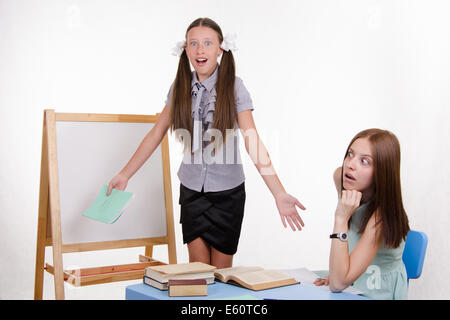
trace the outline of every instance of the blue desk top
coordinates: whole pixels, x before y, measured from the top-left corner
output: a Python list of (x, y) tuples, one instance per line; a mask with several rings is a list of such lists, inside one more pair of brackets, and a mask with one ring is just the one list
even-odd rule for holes
[(307, 284), (296, 284), (277, 288), (255, 291), (233, 285), (217, 282), (207, 286), (207, 296), (193, 297), (168, 297), (168, 291), (163, 291), (145, 284), (141, 284), (131, 285), (126, 287), (126, 300), (204, 300), (227, 299), (233, 298), (238, 299), (243, 296), (251, 296), (257, 299), (299, 300), (367, 300), (368, 298), (363, 296), (340, 292), (341, 293), (331, 293), (328, 289)]

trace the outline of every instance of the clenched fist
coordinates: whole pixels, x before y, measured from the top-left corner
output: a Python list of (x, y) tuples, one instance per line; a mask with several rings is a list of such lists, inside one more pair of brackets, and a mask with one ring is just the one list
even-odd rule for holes
[(342, 195), (338, 203), (335, 214), (335, 218), (341, 220), (348, 221), (351, 216), (360, 205), (360, 202), (362, 197), (362, 193), (356, 190), (343, 190)]

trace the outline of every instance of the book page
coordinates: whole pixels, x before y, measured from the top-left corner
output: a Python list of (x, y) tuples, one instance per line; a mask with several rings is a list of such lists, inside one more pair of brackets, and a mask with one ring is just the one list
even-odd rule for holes
[(239, 274), (246, 272), (262, 270), (264, 269), (260, 267), (253, 267), (237, 266), (239, 267), (234, 267), (218, 269), (213, 273), (221, 275), (223, 277), (224, 281), (227, 281), (229, 276), (234, 275), (239, 276)]
[(288, 279), (292, 278), (291, 277), (282, 272), (275, 270), (258, 270), (260, 271), (255, 271), (247, 272), (236, 275), (237, 278), (248, 284), (253, 285), (260, 284), (277, 281)]

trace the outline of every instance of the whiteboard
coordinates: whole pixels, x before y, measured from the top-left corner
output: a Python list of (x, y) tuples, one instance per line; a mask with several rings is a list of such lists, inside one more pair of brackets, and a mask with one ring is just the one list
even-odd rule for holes
[(155, 123), (101, 122), (82, 122), (56, 121), (56, 144), (58, 168), (62, 241), (65, 244), (136, 239), (167, 236), (166, 215), (161, 145), (159, 146), (148, 160), (135, 174), (129, 181), (126, 190), (134, 193), (134, 198), (130, 201), (121, 217), (113, 224), (106, 224), (82, 216), (83, 212), (94, 202), (103, 184), (107, 184), (127, 163), (145, 136)]

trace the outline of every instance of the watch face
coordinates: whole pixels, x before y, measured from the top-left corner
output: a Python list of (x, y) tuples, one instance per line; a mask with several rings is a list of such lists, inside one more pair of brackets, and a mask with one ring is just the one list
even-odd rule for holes
[(341, 236), (341, 237), (343, 240), (347, 239), (347, 234), (346, 233), (342, 233)]

